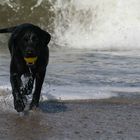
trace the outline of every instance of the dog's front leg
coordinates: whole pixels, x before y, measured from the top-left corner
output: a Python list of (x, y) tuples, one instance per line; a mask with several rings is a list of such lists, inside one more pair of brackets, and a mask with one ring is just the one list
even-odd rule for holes
[(25, 106), (23, 101), (22, 96), (20, 92), (21, 82), (20, 76), (16, 73), (11, 73), (10, 78), (11, 83), (12, 87), (12, 92), (14, 99), (14, 106), (17, 111), (18, 112), (22, 112), (24, 110)]
[(30, 109), (34, 108), (35, 106), (35, 108), (39, 106), (39, 102), (41, 90), (45, 75), (46, 71), (46, 69), (43, 70), (36, 73), (36, 77), (35, 90), (34, 92), (32, 101), (30, 105)]

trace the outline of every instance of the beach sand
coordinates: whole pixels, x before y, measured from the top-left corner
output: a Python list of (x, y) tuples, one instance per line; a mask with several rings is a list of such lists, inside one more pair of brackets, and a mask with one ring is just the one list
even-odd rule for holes
[(111, 99), (97, 100), (78, 101), (56, 102), (58, 101), (52, 102), (43, 102), (40, 106), (40, 110), (29, 112), (25, 115), (21, 117), (19, 114), (12, 112), (8, 112), (0, 111), (0, 140), (140, 140), (140, 99), (138, 98), (134, 99), (116, 98)]

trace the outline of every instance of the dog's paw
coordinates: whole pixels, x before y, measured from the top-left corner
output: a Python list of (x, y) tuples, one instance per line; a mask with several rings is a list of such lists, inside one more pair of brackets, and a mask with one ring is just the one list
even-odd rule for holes
[(24, 110), (25, 106), (25, 105), (22, 99), (17, 99), (19, 100), (14, 100), (14, 106), (16, 111), (18, 112), (22, 112)]
[(37, 102), (33, 101), (32, 101), (29, 108), (31, 110), (37, 109), (39, 106), (39, 104)]

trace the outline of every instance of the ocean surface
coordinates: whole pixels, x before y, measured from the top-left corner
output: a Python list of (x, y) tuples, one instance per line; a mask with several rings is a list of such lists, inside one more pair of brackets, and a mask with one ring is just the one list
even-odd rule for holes
[[(140, 94), (140, 38), (140, 7), (139, 9), (140, 1), (138, 0), (105, 0), (82, 0), (84, 1), (76, 0), (65, 0), (67, 1), (59, 0), (54, 1), (52, 0), (40, 0), (20, 1), (16, 0), (14, 1), (6, 0), (4, 1), (0, 1), (0, 28), (12, 26), (25, 22), (29, 22), (37, 25), (51, 33), (52, 39), (49, 45), (50, 51), (50, 59), (42, 91), (41, 101), (42, 100), (50, 99), (48, 100), (71, 100), (94, 99), (102, 99), (121, 96), (122, 98), (125, 96), (132, 98), (137, 98)], [(0, 34), (0, 100), (5, 104), (0, 107), (12, 106), (12, 101), (11, 88), (9, 80), (9, 74), (10, 56), (7, 45), (9, 35), (5, 34)]]

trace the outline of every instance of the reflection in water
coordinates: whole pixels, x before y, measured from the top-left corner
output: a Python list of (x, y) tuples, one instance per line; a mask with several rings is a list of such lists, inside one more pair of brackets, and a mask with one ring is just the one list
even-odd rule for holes
[(13, 132), (13, 136), (17, 137), (21, 137), (19, 138), (23, 137), (25, 139), (33, 139), (35, 138), (39, 140), (42, 136), (43, 134), (48, 133), (46, 132), (50, 129), (47, 128), (46, 124), (43, 123), (42, 120), (41, 116), (38, 114), (31, 116), (24, 118), (26, 117), (22, 118), (17, 118), (14, 123), (15, 123), (14, 131)]
[[(58, 131), (57, 129), (55, 130), (52, 128), (56, 126), (55, 125), (54, 121), (57, 119), (55, 115), (52, 115), (52, 113), (54, 114), (58, 113), (65, 112), (67, 111), (67, 107), (64, 103), (56, 101), (50, 102), (44, 101), (46, 102), (41, 102), (40, 107), (40, 109), (27, 112), (26, 112), (24, 116), (20, 117), (18, 113), (6, 111), (1, 111), (0, 118), (1, 125), (0, 128), (0, 139), (9, 140), (43, 140), (47, 138), (45, 137), (49, 137), (53, 136), (54, 131)], [(60, 115), (59, 117), (61, 117)], [(2, 135), (1, 133), (2, 131)]]
[(5, 114), (5, 118), (3, 113), (3, 122), (1, 128), (0, 126), (0, 131), (3, 131), (3, 136), (0, 136), (0, 139), (5, 138), (11, 140), (42, 140), (46, 137), (44, 136), (49, 134), (48, 133), (50, 130), (50, 126), (48, 126), (46, 116), (46, 118), (41, 115), (41, 113), (35, 112), (37, 113), (33, 113), (28, 116), (20, 117), (16, 114)]

